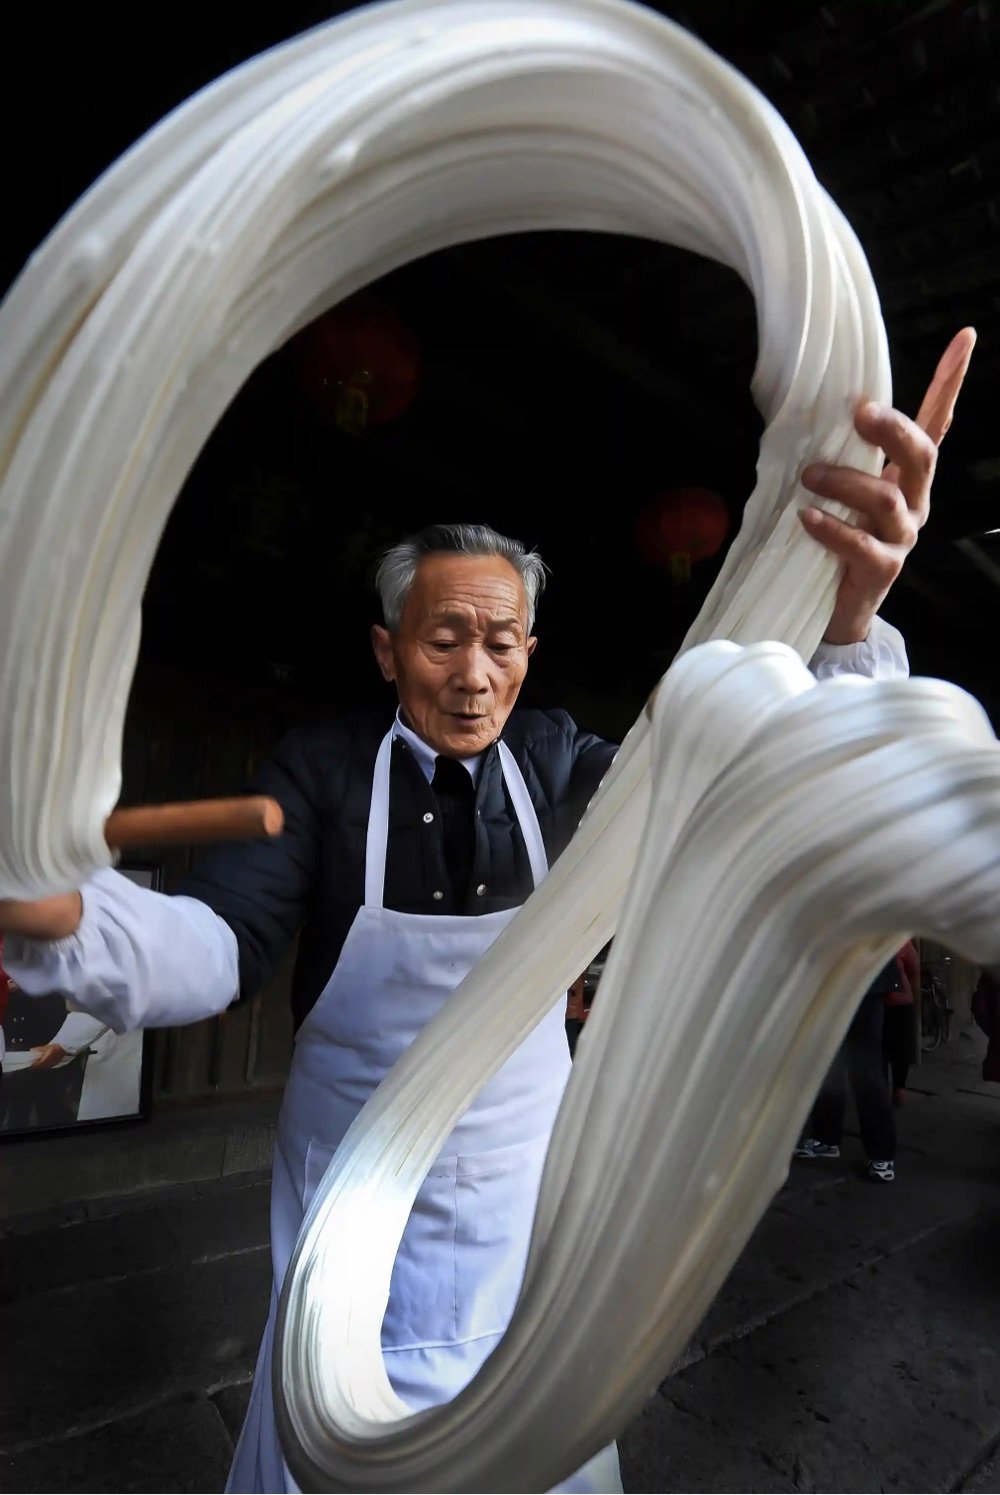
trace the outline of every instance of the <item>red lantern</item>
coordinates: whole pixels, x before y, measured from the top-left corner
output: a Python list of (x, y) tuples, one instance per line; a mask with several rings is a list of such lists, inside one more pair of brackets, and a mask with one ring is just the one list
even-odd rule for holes
[(658, 496), (641, 511), (636, 524), (636, 539), (639, 550), (645, 560), (653, 565), (669, 567), (675, 583), (690, 579), (691, 566), (716, 554), (724, 543), (729, 529), (729, 514), (724, 500), (714, 491), (702, 488), (678, 488)]
[(339, 428), (355, 434), (398, 418), (411, 404), (417, 390), (420, 362), (418, 341), (388, 306), (367, 295), (359, 295), (321, 315), (298, 334), (291, 345), (294, 365), (300, 385), (318, 407), (334, 418)]

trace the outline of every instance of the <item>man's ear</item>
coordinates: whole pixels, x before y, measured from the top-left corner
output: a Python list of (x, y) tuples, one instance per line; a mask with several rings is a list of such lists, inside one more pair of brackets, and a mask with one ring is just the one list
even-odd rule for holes
[(526, 653), (529, 658), (532, 655), (537, 645), (537, 637), (531, 635), (526, 641)]
[(396, 670), (394, 653), (391, 634), (388, 629), (380, 625), (373, 625), (371, 632), (371, 640), (377, 663), (384, 679), (388, 682), (394, 681), (396, 677)]

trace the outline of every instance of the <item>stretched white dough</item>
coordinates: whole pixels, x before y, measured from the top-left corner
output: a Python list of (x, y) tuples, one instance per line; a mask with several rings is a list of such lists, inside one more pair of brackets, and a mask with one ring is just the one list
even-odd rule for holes
[[(286, 1459), (303, 1490), (545, 1490), (582, 1465), (623, 1427), (683, 1349), (784, 1175), (795, 1139), (864, 988), (913, 929), (985, 964), (1000, 956), (1000, 751), (982, 709), (959, 689), (929, 680), (874, 683), (848, 677), (817, 685), (793, 650), (778, 643), (739, 647), (719, 640), (696, 648), (673, 665), (656, 693), (651, 783), (635, 868), (613, 862), (621, 849), (596, 800), (578, 835), (593, 848), (584, 869), (559, 863), (499, 941), (385, 1079), (340, 1146), (308, 1214), (283, 1288), (275, 1341), (273, 1386)], [(580, 938), (567, 909), (568, 887), (589, 900), (631, 873), (618, 931), (551, 1140), (520, 1298), (504, 1338), (466, 1390), (448, 1404), (412, 1417), (390, 1387), (381, 1354), (380, 1331), (396, 1249), (417, 1191), (454, 1122), (551, 999), (566, 942)]]
[(775, 111), (732, 69), (674, 24), (620, 0), (400, 0), (339, 19), (245, 64), (178, 108), (103, 176), (36, 253), (0, 307), (0, 634), (0, 747), (6, 791), (0, 799), (0, 897), (35, 896), (74, 886), (109, 859), (102, 827), (119, 794), (122, 724), (138, 646), (141, 596), (170, 507), (202, 445), (252, 368), (308, 319), (394, 267), (444, 246), (507, 231), (573, 227), (632, 233), (679, 243), (732, 265), (754, 290), (761, 341), (753, 392), (768, 423), (746, 521), (693, 637), (784, 638), (808, 655), (820, 638), (836, 584), (836, 566), (800, 530), (798, 468), (808, 455), (878, 470), (879, 456), (855, 435), (850, 414), (860, 395), (889, 399), (888, 359), (877, 299), (855, 239)]

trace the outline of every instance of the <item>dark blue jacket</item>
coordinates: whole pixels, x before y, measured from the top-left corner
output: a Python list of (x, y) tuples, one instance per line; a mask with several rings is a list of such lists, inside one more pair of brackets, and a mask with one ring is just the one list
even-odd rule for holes
[[(285, 811), (285, 830), (277, 840), (220, 847), (203, 856), (178, 891), (198, 898), (213, 908), (235, 931), (240, 951), (241, 997), (251, 996), (266, 982), (298, 930), (302, 930), (292, 987), (293, 1016), (298, 1027), (326, 985), (363, 898), (366, 835), (375, 760), (381, 742), (392, 721), (391, 711), (362, 713), (289, 734), (255, 776), (249, 791), (274, 796)], [(459, 905), (453, 899), (444, 861), (440, 814), (427, 823), (424, 814), (437, 808), (433, 791), (404, 741), (395, 740), (390, 773), (390, 818), (385, 887), (385, 907), (416, 914), (483, 914), (518, 906), (531, 894), (532, 882), (526, 851), (502, 777), (496, 744), (484, 756), (476, 793), (476, 848), (467, 895)], [(566, 846), (616, 752), (616, 746), (579, 729), (564, 711), (514, 711), (502, 736), (518, 764), (537, 815), (550, 866)], [(446, 890), (444, 899), (433, 900), (433, 891)]]

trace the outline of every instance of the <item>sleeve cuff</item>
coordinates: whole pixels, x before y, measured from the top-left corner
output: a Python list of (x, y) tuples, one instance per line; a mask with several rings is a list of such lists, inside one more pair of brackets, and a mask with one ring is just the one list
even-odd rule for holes
[(227, 1008), (239, 993), (238, 946), (232, 930), (206, 906), (191, 898), (173, 897), (139, 887), (110, 869), (96, 873), (83, 889), (83, 914), (76, 933), (52, 942), (10, 936), (5, 946), (5, 967), (29, 997), (59, 991), (73, 1008), (119, 1034), (141, 1026), (180, 1025), (216, 1015)]
[(900, 631), (877, 615), (867, 638), (860, 642), (844, 645), (820, 643), (810, 663), (810, 668), (818, 680), (832, 679), (842, 675), (853, 675), (882, 680), (904, 678), (909, 675), (909, 666), (904, 639)]

